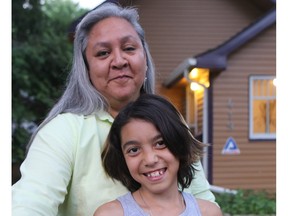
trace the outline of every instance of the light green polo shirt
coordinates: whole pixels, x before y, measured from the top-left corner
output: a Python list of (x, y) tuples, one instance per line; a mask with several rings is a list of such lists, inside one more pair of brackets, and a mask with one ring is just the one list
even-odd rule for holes
[[(17, 183), (12, 186), (12, 216), (35, 216), (39, 215), (48, 216), (54, 216), (59, 215), (68, 216), (92, 216), (98, 206), (108, 201), (113, 200), (119, 196), (127, 192), (127, 190), (122, 184), (107, 177), (102, 166), (101, 155), (104, 143), (112, 123), (113, 119), (108, 113), (104, 112), (95, 115), (84, 116), (68, 113), (59, 115), (41, 129), (35, 138), (31, 146), (27, 157), (21, 166), (21, 171), (22, 177)], [(196, 197), (206, 199), (211, 201), (215, 201), (214, 195), (209, 190), (209, 185), (205, 177), (201, 164), (199, 164), (200, 171), (196, 175), (191, 184), (192, 192)]]

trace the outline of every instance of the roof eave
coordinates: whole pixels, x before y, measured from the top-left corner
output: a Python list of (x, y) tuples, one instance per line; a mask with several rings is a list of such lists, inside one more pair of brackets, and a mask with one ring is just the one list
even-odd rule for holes
[(188, 58), (183, 61), (183, 62), (178, 65), (170, 75), (164, 82), (163, 85), (168, 88), (172, 87), (175, 84), (182, 78), (185, 70), (189, 70), (189, 68), (191, 68), (197, 64), (197, 60), (194, 58)]
[(265, 30), (276, 22), (276, 8), (274, 8), (259, 19), (254, 22), (248, 26), (239, 33), (229, 39), (222, 44), (215, 48), (193, 57), (189, 58), (185, 60), (178, 66), (176, 68), (164, 82), (163, 85), (168, 88), (172, 87), (175, 84), (184, 76), (184, 72), (188, 70), (189, 72), (193, 68), (197, 67), (200, 68), (208, 68), (211, 70), (220, 72), (226, 69), (227, 65), (227, 59), (230, 54), (242, 46)]

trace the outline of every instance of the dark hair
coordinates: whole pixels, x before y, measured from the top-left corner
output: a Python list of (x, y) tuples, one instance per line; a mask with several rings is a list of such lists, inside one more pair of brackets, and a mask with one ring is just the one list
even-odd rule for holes
[(104, 150), (102, 153), (103, 166), (107, 174), (114, 179), (118, 180), (132, 192), (136, 191), (141, 186), (138, 182), (134, 180), (130, 174), (123, 155), (121, 147), (121, 128), (125, 125), (132, 119), (141, 119), (151, 123), (158, 129), (162, 136), (164, 142), (173, 155), (178, 159), (180, 163), (177, 178), (182, 190), (190, 185), (196, 170), (193, 164), (199, 161), (200, 157), (202, 156), (204, 144), (195, 139), (179, 111), (167, 100), (163, 97), (152, 94), (142, 94), (137, 100), (128, 104), (116, 117), (111, 127)]

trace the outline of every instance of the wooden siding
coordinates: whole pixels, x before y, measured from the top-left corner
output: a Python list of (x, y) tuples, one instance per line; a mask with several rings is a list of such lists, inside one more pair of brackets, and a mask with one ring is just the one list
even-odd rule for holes
[[(166, 95), (172, 99), (179, 98), (174, 88), (170, 89), (164, 88), (162, 84), (169, 74), (185, 59), (208, 50), (217, 46), (237, 32), (241, 30), (258, 17), (260, 14), (249, 1), (237, 0), (170, 0), (144, 0), (129, 1), (125, 0), (125, 5), (134, 5), (139, 9), (140, 21), (145, 30), (151, 53), (153, 57), (156, 68), (156, 91), (162, 95)], [(185, 93), (182, 98), (185, 106)], [(179, 107), (183, 112), (186, 108)]]
[[(239, 50), (229, 58), (228, 68), (218, 76), (213, 84), (213, 144), (214, 148), (213, 157), (213, 184), (230, 188), (235, 188), (266, 190), (274, 193), (276, 190), (276, 145), (275, 141), (249, 141), (249, 126), (249, 75), (276, 75), (276, 30), (274, 26), (268, 30)], [(222, 155), (221, 152), (228, 137), (234, 138), (241, 152), (240, 155)], [(229, 123), (233, 123), (234, 129), (228, 129)]]

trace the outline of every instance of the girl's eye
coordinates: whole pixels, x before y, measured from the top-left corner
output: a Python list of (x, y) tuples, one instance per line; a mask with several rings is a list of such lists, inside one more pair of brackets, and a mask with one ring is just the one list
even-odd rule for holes
[(157, 140), (156, 147), (156, 148), (161, 149), (162, 149), (166, 148), (166, 143), (165, 145), (164, 140), (159, 140), (158, 142)]
[(139, 148), (137, 147), (131, 147), (133, 148), (129, 148), (127, 151), (128, 154), (131, 155), (135, 155), (139, 152)]

